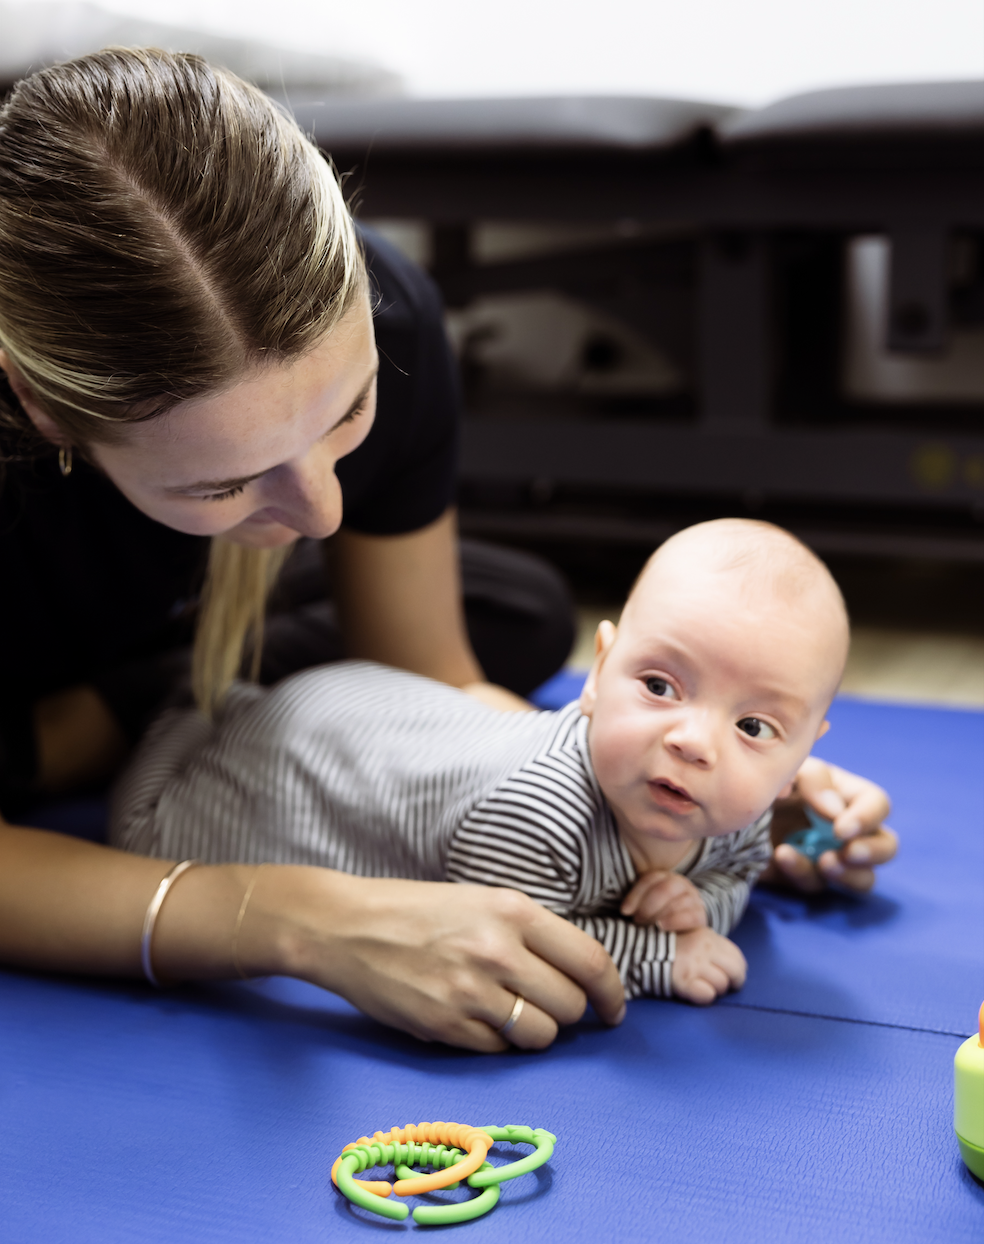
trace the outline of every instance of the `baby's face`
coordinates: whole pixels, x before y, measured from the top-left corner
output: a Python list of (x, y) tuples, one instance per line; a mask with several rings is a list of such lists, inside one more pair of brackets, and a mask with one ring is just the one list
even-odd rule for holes
[(766, 588), (763, 599), (744, 589), (738, 572), (692, 571), (671, 560), (665, 568), (654, 566), (634, 592), (617, 632), (605, 622), (599, 630), (599, 654), (582, 698), (582, 708), (590, 718), (589, 744), (596, 775), (634, 859), (645, 861), (647, 843), (685, 841), (726, 834), (754, 822), (789, 784), (825, 726), (824, 714), (838, 683), (844, 658), (844, 626), (832, 623), (821, 603), (815, 611), (782, 599)]

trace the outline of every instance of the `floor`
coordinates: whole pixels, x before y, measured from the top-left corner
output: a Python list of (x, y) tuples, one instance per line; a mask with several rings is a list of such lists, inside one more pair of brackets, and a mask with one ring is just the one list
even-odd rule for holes
[[(931, 704), (970, 708), (984, 708), (984, 636), (858, 625), (852, 628), (852, 647), (842, 686), (843, 692), (859, 698), (916, 704)], [(609, 608), (590, 606), (579, 608), (579, 634), (568, 665), (585, 670), (592, 663), (595, 630), (602, 619), (618, 620), (618, 605)]]

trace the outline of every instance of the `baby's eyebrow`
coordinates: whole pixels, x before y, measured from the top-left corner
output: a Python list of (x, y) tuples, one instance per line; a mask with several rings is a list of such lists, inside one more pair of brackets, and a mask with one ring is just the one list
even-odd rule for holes
[(754, 690), (751, 700), (760, 703), (764, 702), (763, 707), (771, 707), (792, 716), (800, 716), (808, 712), (810, 707), (809, 703), (801, 697), (777, 688), (762, 686)]
[[(223, 480), (205, 480), (166, 488), (166, 492), (178, 495), (203, 491), (221, 492), (242, 487), (268, 473), (272, 467), (246, 476)], [(349, 419), (359, 408), (365, 400), (377, 376), (378, 364), (348, 409), (328, 430), (323, 436), (328, 436)]]

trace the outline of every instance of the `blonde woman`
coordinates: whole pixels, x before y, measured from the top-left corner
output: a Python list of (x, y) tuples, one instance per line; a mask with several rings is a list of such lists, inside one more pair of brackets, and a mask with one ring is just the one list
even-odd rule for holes
[[(486, 682), (464, 618), (452, 508), (456, 401), (437, 301), (425, 278), (376, 239), (356, 232), (328, 164), (266, 96), (198, 58), (155, 51), (111, 50), (36, 74), (18, 86), (0, 114), (0, 408), (3, 417), (0, 552), (6, 596), (1, 626), (0, 781), (6, 814), (39, 792), (65, 791), (108, 776), (181, 671), (183, 645), (196, 624), (192, 679), (199, 707), (213, 713), (241, 669), (270, 678), (331, 655), (331, 646), (461, 686), (504, 709), (523, 707), (513, 693)], [(605, 1021), (619, 1022), (624, 1001), (616, 970), (597, 942), (513, 891), (358, 878), (318, 868), (229, 865), (185, 868), (3, 823), (0, 827), (0, 960), (26, 966), (188, 980), (276, 972), (311, 979), (386, 1022), (421, 1036), (484, 1050), (544, 1046), (591, 1001)], [(880, 824), (888, 803), (872, 784), (814, 764), (801, 775), (802, 791), (820, 806), (837, 804), (862, 827), (867, 860), (844, 855), (840, 878), (863, 889), (895, 846)], [(331, 542), (330, 571), (338, 631), (292, 558), (278, 593), (297, 608), (273, 616), (263, 645), (266, 597), (297, 537)], [(521, 597), (523, 565), (502, 571)]]

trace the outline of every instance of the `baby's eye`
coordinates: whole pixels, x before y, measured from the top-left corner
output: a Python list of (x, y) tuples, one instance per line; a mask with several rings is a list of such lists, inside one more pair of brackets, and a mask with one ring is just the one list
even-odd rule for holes
[(753, 738), (764, 740), (772, 739), (777, 737), (777, 731), (769, 724), (756, 717), (746, 717), (737, 722), (737, 728)]
[(645, 684), (647, 689), (650, 693), (658, 698), (664, 698), (673, 699), (677, 698), (673, 687), (667, 680), (656, 676), (652, 676), (645, 679)]

